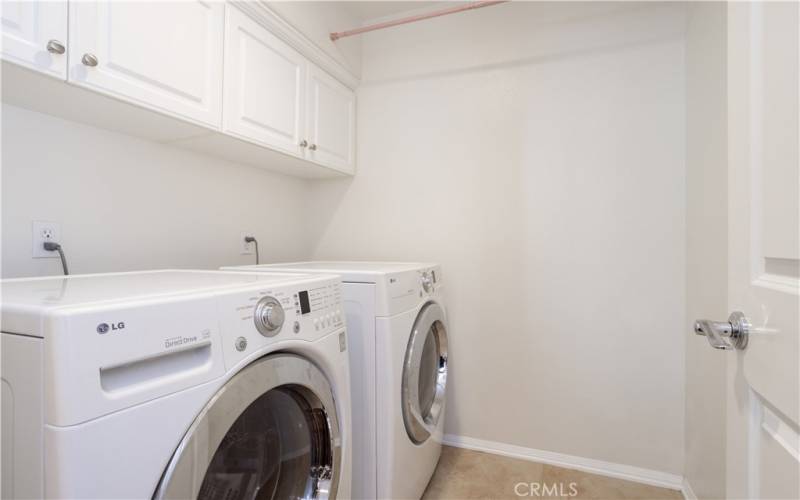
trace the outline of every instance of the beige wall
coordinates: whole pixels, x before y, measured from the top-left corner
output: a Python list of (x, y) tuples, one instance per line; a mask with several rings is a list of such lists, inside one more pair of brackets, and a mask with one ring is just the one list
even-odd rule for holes
[(216, 268), (222, 265), (252, 263), (255, 256), (240, 255), (240, 231), (252, 231), (260, 241), (262, 258), (271, 262), (306, 257), (310, 237), (305, 229), (304, 199), (307, 195), (307, 182), (219, 160), (5, 105), (2, 109), (2, 277), (15, 277), (61, 273), (59, 259), (31, 259), (31, 220), (51, 220), (61, 223), (63, 246), (73, 273), (81, 273), (175, 267), (184, 268)]
[(727, 318), (727, 123), (726, 64), (727, 50), (726, 7), (724, 3), (699, 2), (689, 4), (687, 30), (687, 96), (687, 271), (686, 416), (686, 455), (685, 478), (698, 498), (717, 499), (725, 497), (725, 442), (726, 435), (725, 394), (728, 389), (726, 379), (726, 354), (712, 349), (704, 338), (695, 336), (690, 329), (695, 318)]
[(358, 95), (358, 174), (351, 180), (321, 182), (311, 186), (313, 257), (440, 261), (445, 275), (451, 324), (451, 372), (446, 433), (681, 474), (683, 470), (685, 318), (685, 195), (684, 6), (654, 5), (513, 3), (370, 34), (362, 40), (364, 82)]

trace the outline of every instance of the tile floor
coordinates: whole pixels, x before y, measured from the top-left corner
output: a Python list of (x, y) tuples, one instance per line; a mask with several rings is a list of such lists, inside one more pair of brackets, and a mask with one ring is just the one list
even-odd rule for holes
[[(444, 447), (439, 464), (422, 500), (446, 499), (450, 500), (477, 499), (564, 498), (603, 500), (632, 499), (649, 500), (683, 499), (682, 494), (678, 491), (641, 484), (538, 463), (456, 448)], [(522, 495), (515, 493), (516, 487)]]

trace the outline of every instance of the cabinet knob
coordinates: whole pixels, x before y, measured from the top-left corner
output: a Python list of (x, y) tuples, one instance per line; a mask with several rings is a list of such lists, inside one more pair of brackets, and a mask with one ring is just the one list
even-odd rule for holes
[(53, 39), (49, 40), (46, 46), (47, 51), (53, 54), (65, 54), (65, 46), (58, 40)]
[(314, 151), (318, 150), (317, 149), (317, 145), (315, 144), (311, 144), (307, 147), (309, 147), (309, 150)]
[(85, 65), (90, 67), (94, 67), (98, 65), (98, 60), (96, 56), (90, 53), (87, 53), (82, 56), (81, 62)]
[(305, 148), (308, 147), (308, 143), (307, 140), (302, 140), (299, 144), (299, 145), (301, 148)]

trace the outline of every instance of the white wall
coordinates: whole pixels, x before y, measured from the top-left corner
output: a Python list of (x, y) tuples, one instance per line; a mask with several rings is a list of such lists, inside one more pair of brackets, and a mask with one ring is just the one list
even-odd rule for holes
[(369, 34), (362, 40), (364, 83), (358, 95), (358, 173), (352, 180), (328, 181), (311, 186), (314, 257), (440, 261), (444, 267), (451, 324), (451, 368), (447, 433), (681, 474), (683, 469), (685, 309), (684, 6), (650, 5), (513, 3)]
[(725, 498), (725, 459), (726, 421), (726, 394), (729, 389), (726, 377), (726, 354), (711, 348), (705, 338), (694, 335), (690, 327), (695, 318), (727, 318), (727, 248), (725, 244), (715, 245), (708, 242), (727, 242), (727, 89), (726, 68), (727, 48), (726, 3), (697, 2), (689, 5), (686, 41), (687, 77), (687, 278), (686, 409), (686, 480), (698, 498)]
[[(31, 220), (54, 220), (62, 224), (63, 243), (73, 273), (115, 271), (170, 267), (215, 268), (224, 264), (251, 263), (255, 257), (240, 254), (240, 231), (251, 231), (258, 237), (263, 261), (272, 262), (308, 258), (311, 237), (304, 225), (307, 219), (304, 209), (307, 192), (307, 182), (66, 121), (6, 105), (2, 106), (2, 278), (61, 273), (58, 259), (31, 259)], [(332, 43), (328, 33), (356, 25), (360, 21), (345, 8), (330, 2), (268, 2), (271, 8), (356, 76), (361, 74), (361, 40), (357, 37)]]
[(343, 7), (336, 2), (326, 1), (268, 1), (269, 7), (295, 28), (305, 34), (309, 39), (330, 56), (352, 72), (358, 78), (361, 74), (361, 37), (351, 37), (332, 42), (329, 36), (331, 32), (340, 31), (357, 27), (360, 23), (359, 19), (350, 13), (349, 9)]
[(310, 241), (305, 226), (304, 200), (307, 195), (307, 182), (98, 129), (5, 105), (2, 110), (2, 274), (3, 278), (61, 273), (59, 259), (31, 259), (31, 220), (51, 220), (61, 223), (63, 246), (73, 273), (101, 272), (173, 267), (188, 268), (216, 268), (221, 265), (251, 263), (255, 257), (240, 255), (240, 231), (252, 231), (259, 240), (263, 261), (278, 261), (306, 257)]

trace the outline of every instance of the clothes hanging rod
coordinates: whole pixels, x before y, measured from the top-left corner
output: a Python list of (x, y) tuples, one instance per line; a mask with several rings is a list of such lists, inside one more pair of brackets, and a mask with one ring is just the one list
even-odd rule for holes
[(479, 1), (468, 4), (435, 11), (429, 13), (412, 16), (395, 20), (378, 23), (346, 31), (330, 33), (330, 40), (335, 41), (341, 38), (347, 37), (396, 26), (456, 13), (491, 6), (508, 2), (509, 0), (495, 0), (493, 1)]

